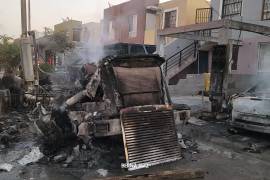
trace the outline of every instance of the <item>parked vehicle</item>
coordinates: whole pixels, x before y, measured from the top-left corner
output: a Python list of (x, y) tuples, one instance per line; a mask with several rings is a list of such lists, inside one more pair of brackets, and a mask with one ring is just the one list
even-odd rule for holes
[(239, 128), (252, 131), (264, 133), (270, 133), (270, 85), (267, 83), (258, 83), (258, 84), (247, 91), (238, 97), (232, 100), (232, 118), (230, 122), (229, 123), (232, 127)]

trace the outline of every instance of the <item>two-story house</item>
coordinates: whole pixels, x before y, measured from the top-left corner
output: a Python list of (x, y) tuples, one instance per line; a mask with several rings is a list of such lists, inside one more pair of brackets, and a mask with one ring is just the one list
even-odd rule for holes
[(115, 5), (104, 10), (103, 31), (102, 40), (104, 44), (124, 43), (139, 44), (154, 44), (155, 40), (155, 32), (152, 30), (155, 30), (156, 22), (155, 15), (148, 7), (154, 7), (158, 6), (159, 0), (131, 0), (121, 4)]
[[(219, 86), (224, 88), (223, 84), (226, 82), (226, 89), (232, 92), (229, 93), (241, 92), (256, 82), (258, 73), (268, 71), (270, 43), (269, 37), (270, 32), (269, 16), (270, 0), (213, 0), (208, 2), (211, 6), (208, 8), (196, 10), (195, 23), (177, 28), (168, 28), (158, 32), (160, 53), (164, 55), (163, 47), (166, 42), (166, 37), (171, 37), (188, 40), (192, 40), (198, 43), (197, 49), (207, 51), (209, 52), (209, 65), (211, 70), (212, 80), (218, 82)], [(182, 58), (182, 62), (169, 60), (167, 62), (169, 79), (179, 79), (179, 75), (185, 69), (190, 66), (188, 61)], [(184, 64), (189, 66), (181, 68)], [(198, 70), (200, 67), (200, 62), (198, 65)], [(178, 66), (174, 65), (178, 62)], [(226, 77), (222, 76), (226, 73)], [(223, 88), (215, 88), (219, 89)]]
[(82, 24), (81, 36), (80, 38), (81, 42), (88, 43), (90, 43), (95, 44), (100, 43), (101, 37), (101, 27), (100, 23), (94, 22), (90, 22), (88, 23)]
[(82, 28), (82, 22), (80, 21), (69, 19), (67, 19), (60, 23), (55, 25), (54, 28), (54, 32), (61, 32), (66, 33), (67, 37), (68, 37), (69, 41), (78, 42), (80, 41), (81, 32)]
[[(178, 60), (184, 57), (190, 60), (189, 64), (183, 65), (180, 73), (178, 73), (172, 77), (168, 79), (170, 84), (176, 84), (181, 79), (185, 79), (187, 74), (196, 74), (205, 73), (209, 72), (208, 53), (207, 51), (202, 51), (196, 52), (196, 45), (193, 40), (187, 39), (182, 39), (168, 36), (165, 38), (163, 52), (159, 52), (166, 60), (173, 63), (167, 64), (169, 69), (173, 71), (172, 67), (179, 64)], [(197, 9), (208, 9), (210, 6), (209, 2), (205, 0), (172, 0), (159, 4), (160, 12), (157, 13), (157, 23), (158, 25), (157, 30), (160, 31), (167, 29), (182, 27), (192, 24), (196, 24), (196, 17)], [(198, 63), (200, 65), (198, 68)]]

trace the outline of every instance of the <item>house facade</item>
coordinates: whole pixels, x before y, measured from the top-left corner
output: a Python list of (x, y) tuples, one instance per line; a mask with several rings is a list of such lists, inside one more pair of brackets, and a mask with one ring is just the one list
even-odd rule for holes
[[(209, 69), (212, 74), (217, 72), (212, 72), (214, 66), (219, 65), (218, 61), (224, 58), (229, 60), (228, 69), (226, 69), (229, 75), (227, 80), (228, 84), (227, 89), (232, 90), (232, 93), (244, 91), (247, 88), (258, 82), (258, 75), (262, 72), (268, 72), (270, 41), (268, 34), (263, 30), (270, 28), (269, 19), (270, 0), (215, 0), (209, 1), (205, 0), (210, 6), (207, 8), (200, 8), (196, 9), (195, 19), (195, 23), (174, 28), (166, 28), (158, 32), (159, 41), (158, 45), (160, 54), (167, 58), (168, 50), (166, 52), (166, 38), (178, 38), (179, 43), (185, 40), (190, 40), (198, 43), (197, 50), (200, 51), (208, 52), (208, 61)], [(169, 80), (177, 84), (178, 80), (182, 78), (181, 74), (183, 74), (193, 65), (187, 60), (183, 60), (186, 62), (181, 64), (177, 59), (178, 66), (175, 65), (174, 60), (170, 59), (167, 64), (169, 68), (167, 68), (169, 76)], [(222, 50), (223, 55), (219, 58), (217, 52), (218, 47)], [(202, 63), (198, 63), (198, 69)], [(225, 54), (227, 50), (230, 54)], [(224, 51), (221, 49), (227, 49)]]
[[(270, 58), (269, 54), (270, 50), (270, 38), (265, 36), (247, 32), (236, 31), (232, 31), (232, 36), (242, 41), (242, 45), (233, 47), (237, 50), (234, 53), (234, 60), (232, 68), (232, 74), (247, 75), (255, 75), (260, 72), (265, 72), (270, 71)], [(252, 23), (266, 26), (270, 26), (270, 0), (236, 0), (232, 1), (226, 0), (212, 0), (211, 4), (214, 11), (213, 16), (213, 20), (224, 19), (228, 19), (227, 18), (244, 22), (248, 22)]]
[(70, 42), (79, 42), (81, 37), (82, 26), (82, 22), (81, 21), (73, 20), (68, 18), (61, 23), (55, 25), (54, 28), (54, 32), (61, 32), (66, 33), (67, 36)]
[(53, 35), (53, 32), (37, 39), (37, 41), (39, 48), (39, 56), (42, 61), (53, 65), (57, 68), (62, 66), (65, 64), (71, 64), (75, 62), (81, 63), (85, 63), (95, 61), (102, 55), (101, 38), (101, 27), (100, 23), (92, 22), (86, 23), (84, 24), (80, 21), (70, 19), (66, 19), (61, 23), (54, 25), (54, 33), (65, 33), (68, 39), (68, 43), (72, 43), (75, 47), (69, 51), (72, 51), (70, 52), (65, 51), (65, 52), (57, 50), (57, 45), (54, 41), (50, 41)]
[[(172, 77), (168, 79), (170, 84), (177, 84), (180, 79), (186, 79), (188, 74), (193, 74), (208, 73), (211, 67), (209, 65), (208, 51), (198, 51), (199, 56), (197, 55), (194, 56), (196, 50), (196, 46), (193, 40), (188, 39), (184, 39), (172, 37), (166, 37), (162, 45), (164, 49), (159, 54), (169, 61), (175, 61), (181, 59), (181, 54), (190, 61), (188, 65), (180, 70), (182, 72), (177, 73)], [(160, 3), (159, 6), (160, 11), (157, 15), (157, 25), (158, 23), (157, 31), (161, 31), (167, 29), (182, 27), (192, 24), (198, 23), (196, 17), (197, 9), (206, 9), (210, 7), (210, 3), (205, 0), (172, 0), (162, 3)], [(170, 70), (173, 64), (175, 65), (176, 63), (168, 64)]]
[(101, 27), (100, 23), (94, 22), (90, 22), (88, 23), (82, 24), (81, 36), (80, 38), (81, 42), (88, 43), (92, 43), (97, 44), (95, 43), (100, 43), (101, 37)]
[(159, 13), (158, 19), (159, 29), (171, 28), (176, 27), (185, 26), (190, 24), (194, 24), (196, 19), (196, 9), (201, 8), (209, 8), (209, 3), (205, 0), (173, 0), (162, 3), (159, 4), (159, 8), (161, 9), (161, 13)]
[[(151, 17), (151, 11), (147, 11), (147, 7), (158, 6), (159, 0), (130, 0), (130, 1), (117, 5), (108, 8), (104, 10), (103, 29), (102, 40), (104, 44), (124, 43), (141, 44), (154, 44), (155, 35), (153, 32), (156, 23), (149, 20), (155, 20), (155, 15)], [(146, 33), (147, 38), (144, 37)]]
[[(231, 94), (240, 92), (244, 91), (249, 88), (258, 83), (262, 80), (261, 76), (270, 72), (270, 36), (261, 35), (256, 33), (243, 31), (239, 30), (232, 30), (230, 33), (233, 39), (241, 40), (241, 43), (233, 45), (233, 51), (232, 58), (231, 71), (229, 77), (229, 86), (228, 88), (232, 90)], [(211, 4), (213, 11), (213, 21), (221, 19), (230, 19), (242, 22), (245, 22), (270, 27), (270, 0), (235, 0), (231, 1), (227, 0), (212, 0)]]

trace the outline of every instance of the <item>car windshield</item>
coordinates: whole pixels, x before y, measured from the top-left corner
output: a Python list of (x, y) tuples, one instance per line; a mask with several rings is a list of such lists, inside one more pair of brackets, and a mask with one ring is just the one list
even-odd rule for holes
[(245, 94), (253, 96), (260, 97), (270, 98), (270, 83), (258, 83), (258, 84), (254, 86), (245, 93)]

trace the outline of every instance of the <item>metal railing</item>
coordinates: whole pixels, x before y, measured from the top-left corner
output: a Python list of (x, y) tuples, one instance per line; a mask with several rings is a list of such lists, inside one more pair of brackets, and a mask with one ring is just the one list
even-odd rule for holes
[(168, 72), (168, 71), (175, 67), (176, 66), (181, 66), (182, 63), (190, 57), (193, 56), (195, 59), (197, 51), (197, 46), (198, 44), (196, 40), (195, 42), (194, 42), (187, 46), (183, 49), (175, 53), (167, 59), (163, 67), (163, 70), (165, 74), (166, 77)]
[(11, 93), (8, 95), (0, 94), (0, 99), (5, 98), (6, 103), (7, 107), (5, 107), (9, 109), (13, 108), (17, 108), (20, 104), (22, 104), (26, 102), (24, 96), (26, 95), (30, 95), (34, 97), (36, 97), (36, 99), (33, 99), (33, 102), (31, 102), (31, 105), (29, 104), (27, 105), (33, 106), (33, 107), (36, 106), (36, 103), (39, 102), (44, 106), (49, 107), (52, 105), (51, 100), (54, 96), (53, 96), (49, 94), (41, 93), (37, 94), (31, 93), (23, 93), (21, 94)]
[(201, 23), (206, 23), (212, 21), (213, 11), (213, 9), (211, 8), (199, 8), (197, 9), (196, 10), (196, 15), (195, 22), (196, 24)]

